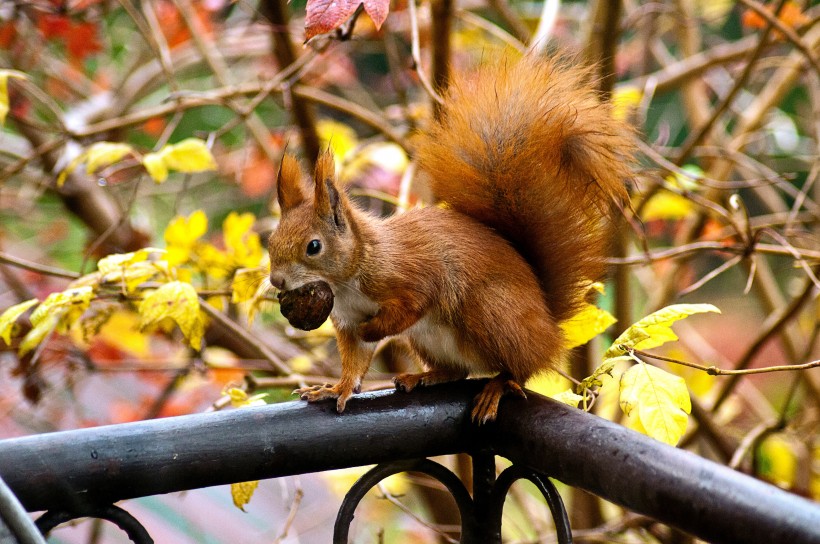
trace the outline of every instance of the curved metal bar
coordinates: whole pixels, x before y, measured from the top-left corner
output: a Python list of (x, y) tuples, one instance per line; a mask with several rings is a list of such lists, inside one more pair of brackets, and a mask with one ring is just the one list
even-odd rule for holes
[(428, 459), (417, 459), (392, 462), (378, 465), (363, 475), (351, 488), (346, 495), (338, 513), (334, 528), (333, 544), (348, 544), (350, 524), (355, 516), (356, 507), (370, 489), (386, 478), (395, 474), (405, 472), (414, 472), (426, 474), (442, 483), (452, 495), (458, 507), (462, 523), (462, 531), (461, 542), (466, 543), (478, 542), (478, 538), (473, 510), (473, 502), (466, 488), (455, 474), (443, 466)]
[(136, 544), (154, 544), (154, 541), (142, 524), (128, 512), (115, 505), (93, 506), (78, 511), (50, 510), (37, 519), (36, 525), (42, 534), (46, 535), (57, 526), (72, 520), (86, 517), (102, 519), (109, 521), (126, 533), (130, 540)]
[(556, 531), (557, 540), (558, 544), (572, 544), (572, 534), (567, 512), (559, 493), (553, 484), (545, 477), (534, 471), (520, 465), (512, 465), (503, 471), (498, 477), (492, 491), (490, 501), (490, 511), (494, 518), (494, 527), (498, 527), (498, 539), (500, 543), (500, 534), (503, 510), (503, 506), (510, 488), (514, 482), (520, 479), (527, 479), (537, 487), (544, 497), (552, 514)]
[(24, 509), (2, 478), (0, 478), (0, 542), (7, 542), (3, 539), (14, 538), (13, 542), (21, 544), (45, 544), (45, 541)]

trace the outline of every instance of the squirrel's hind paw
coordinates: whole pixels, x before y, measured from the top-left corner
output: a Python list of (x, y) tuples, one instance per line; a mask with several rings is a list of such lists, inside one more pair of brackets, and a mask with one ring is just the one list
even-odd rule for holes
[(495, 420), (497, 416), (498, 408), (501, 398), (508, 394), (512, 394), (526, 400), (527, 396), (522, 387), (514, 380), (505, 374), (499, 374), (488, 382), (480, 393), (474, 398), (474, 406), (471, 415), (473, 422), (479, 425)]

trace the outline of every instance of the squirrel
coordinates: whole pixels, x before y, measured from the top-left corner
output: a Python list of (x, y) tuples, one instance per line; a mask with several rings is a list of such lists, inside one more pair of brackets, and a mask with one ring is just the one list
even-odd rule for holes
[(602, 277), (607, 233), (606, 220), (626, 199), (633, 155), (632, 130), (612, 115), (611, 105), (601, 100), (591, 81), (591, 70), (554, 57), (527, 57), (488, 64), (471, 74), (454, 74), (444, 97), (443, 113), (414, 141), (417, 170), (440, 204), (413, 209), (385, 218), (374, 217), (356, 208), (337, 184), (331, 151), (319, 155), (310, 191), (296, 158), (284, 156), (278, 176), (277, 198), (282, 212), (279, 225), (269, 238), (270, 280), (273, 287), (286, 291), (319, 279), (329, 283), (335, 299), (330, 317), (335, 327), (342, 367), (339, 383), (296, 389), (303, 400), (335, 399), (338, 413), (343, 411), (350, 396), (359, 390), (378, 341), (394, 335), (404, 335), (426, 371), (394, 377), (396, 389), (409, 392), (418, 386), (463, 379), (470, 375), (493, 375), (474, 402), (471, 415), (478, 424), (495, 420), (502, 395), (511, 394), (527, 398), (522, 387), (531, 376), (560, 367), (566, 352), (560, 323), (580, 310), (592, 282)]

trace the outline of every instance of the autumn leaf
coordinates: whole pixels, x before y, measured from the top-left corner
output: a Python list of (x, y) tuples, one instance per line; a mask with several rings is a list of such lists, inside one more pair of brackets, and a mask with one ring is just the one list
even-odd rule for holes
[[(799, 4), (793, 1), (786, 1), (782, 7), (778, 15), (778, 19), (785, 25), (794, 29), (799, 27), (809, 22), (810, 18), (803, 12)], [(753, 10), (749, 9), (744, 12), (741, 22), (744, 27), (755, 29), (763, 29), (769, 24), (765, 19)], [(773, 13), (773, 5), (767, 5), (763, 8), (770, 13)], [(775, 31), (773, 35), (782, 39), (782, 33)]]
[(255, 267), (259, 265), (265, 253), (261, 245), (259, 235), (252, 230), (256, 220), (255, 216), (250, 213), (239, 214), (231, 211), (223, 223), (223, 235), (227, 251), (236, 267)]
[(708, 312), (720, 313), (719, 309), (710, 304), (679, 304), (669, 306), (655, 312), (633, 324), (618, 337), (604, 355), (604, 359), (624, 355), (630, 349), (647, 349), (659, 346), (670, 341), (674, 341), (678, 339), (671, 327), (673, 323), (694, 314)]
[(0, 337), (4, 340), (7, 345), (11, 345), (11, 334), (17, 319), (30, 308), (38, 303), (40, 301), (35, 298), (12, 306), (3, 312), (0, 316)]
[(85, 152), (86, 166), (87, 171), (91, 173), (118, 161), (133, 151), (130, 145), (122, 143), (102, 142), (98, 142), (91, 145)]
[(591, 304), (585, 304), (581, 310), (572, 317), (559, 324), (564, 333), (564, 348), (570, 349), (584, 344), (596, 336), (602, 333), (617, 320), (612, 314)]
[(24, 355), (36, 347), (53, 331), (65, 333), (72, 324), (79, 322), (80, 317), (89, 306), (94, 296), (94, 288), (90, 286), (81, 286), (50, 294), (32, 313), (30, 318), (32, 328), (22, 341), (19, 347), (19, 355)]
[(623, 121), (627, 119), (631, 111), (639, 105), (643, 97), (642, 90), (635, 87), (619, 87), (613, 92), (611, 101), (612, 105), (612, 115), (615, 119)]
[(567, 405), (574, 407), (578, 407), (580, 403), (584, 402), (584, 397), (575, 393), (571, 388), (550, 396), (552, 399)]
[(332, 31), (349, 19), (360, 5), (363, 5), (365, 11), (370, 17), (377, 29), (381, 27), (387, 16), (389, 9), (389, 0), (309, 0), (306, 5), (305, 34), (306, 41), (318, 35)]
[(177, 324), (193, 349), (200, 350), (204, 331), (204, 322), (200, 312), (199, 298), (193, 286), (189, 283), (178, 281), (173, 281), (162, 286), (146, 295), (139, 305), (139, 311), (142, 329), (155, 325), (166, 319), (170, 319)]
[(780, 434), (774, 434), (765, 439), (758, 448), (756, 459), (757, 463), (757, 473), (765, 479), (782, 488), (789, 489), (794, 485), (797, 475), (798, 460), (793, 445)]
[(693, 211), (695, 207), (692, 201), (680, 195), (664, 190), (660, 190), (650, 198), (642, 208), (641, 213), (641, 219), (646, 222), (656, 220), (676, 220), (688, 217)]
[(167, 260), (170, 266), (175, 266), (187, 261), (190, 257), (196, 243), (207, 231), (208, 223), (207, 217), (202, 210), (196, 210), (187, 217), (183, 216), (178, 216), (173, 219), (166, 228), (164, 232), (164, 239), (167, 245)]
[(170, 170), (186, 173), (193, 173), (216, 170), (217, 166), (214, 158), (204, 141), (197, 138), (189, 138), (177, 143), (166, 145), (158, 151), (146, 154), (142, 160), (143, 165), (151, 178), (157, 183), (161, 183), (166, 180)]
[(0, 126), (2, 126), (5, 122), (6, 117), (10, 109), (9, 105), (8, 86), (8, 78), (21, 79), (27, 79), (28, 76), (25, 73), (14, 70), (8, 70), (2, 69), (0, 72)]
[(244, 512), (245, 512), (244, 506), (248, 504), (259, 484), (258, 480), (252, 481), (231, 484), (231, 495), (235, 506)]
[(356, 133), (350, 126), (335, 120), (323, 119), (318, 122), (316, 129), (321, 141), (322, 147), (330, 147), (336, 159), (336, 164), (342, 164), (343, 160), (353, 151), (358, 144), (358, 138)]
[(636, 424), (631, 427), (672, 446), (677, 444), (686, 429), (688, 421), (688, 414), (691, 410), (691, 402), (685, 381), (681, 378), (649, 364), (640, 362), (623, 373), (620, 380), (620, 404), (623, 411)]

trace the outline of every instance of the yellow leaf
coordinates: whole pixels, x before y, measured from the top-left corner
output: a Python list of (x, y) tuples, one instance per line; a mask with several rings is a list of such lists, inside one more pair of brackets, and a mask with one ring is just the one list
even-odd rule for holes
[(692, 201), (680, 195), (665, 190), (661, 190), (652, 196), (643, 207), (641, 213), (641, 217), (644, 221), (663, 220), (675, 220), (684, 218), (690, 215), (694, 209), (694, 205)]
[(137, 262), (145, 261), (153, 253), (165, 253), (165, 250), (153, 248), (144, 248), (139, 251), (122, 254), (111, 254), (99, 260), (97, 266), (98, 271), (104, 274), (111, 272), (119, 271), (123, 268)]
[(6, 117), (9, 111), (8, 82), (8, 78), (27, 79), (28, 77), (25, 73), (13, 70), (2, 69), (0, 72), (0, 125), (4, 125)]
[(537, 375), (526, 382), (526, 387), (531, 390), (545, 396), (552, 397), (560, 392), (572, 386), (572, 382), (557, 372), (549, 372)]
[(760, 444), (757, 457), (759, 474), (769, 481), (780, 487), (787, 489), (793, 487), (796, 478), (797, 464), (797, 457), (793, 447), (783, 435), (776, 434), (768, 437)]
[(76, 157), (62, 170), (58, 176), (57, 181), (57, 187), (62, 187), (64, 184), (68, 176), (85, 160), (85, 154), (81, 154)]
[(679, 304), (666, 307), (647, 316), (632, 325), (619, 336), (605, 354), (604, 358), (616, 357), (625, 354), (628, 349), (647, 349), (659, 346), (669, 341), (674, 341), (678, 339), (671, 327), (673, 323), (691, 315), (699, 313), (711, 312), (720, 313), (719, 309), (710, 304)]
[(259, 484), (259, 480), (255, 481), (251, 481), (231, 484), (231, 493), (234, 505), (245, 513), (244, 506), (248, 504)]
[(578, 407), (580, 403), (584, 402), (584, 397), (575, 393), (572, 389), (568, 389), (562, 392), (552, 395), (551, 394), (551, 398), (557, 401), (568, 405), (574, 407)]
[(341, 166), (340, 179), (346, 184), (370, 175), (373, 167), (399, 176), (405, 171), (409, 163), (409, 159), (405, 151), (397, 144), (390, 142), (375, 142), (361, 147), (346, 161)]
[(620, 382), (620, 404), (624, 413), (632, 417), (637, 416), (647, 435), (671, 445), (676, 445), (685, 431), (688, 421), (688, 414), (691, 410), (691, 402), (686, 384), (683, 379), (651, 365), (640, 362), (623, 373)]
[(159, 153), (148, 153), (142, 157), (142, 163), (148, 174), (156, 183), (162, 183), (168, 178), (169, 171), (163, 156)]
[(35, 298), (15, 305), (4, 311), (2, 315), (0, 315), (0, 335), (8, 346), (11, 344), (11, 334), (16, 320), (27, 310), (39, 302), (39, 300)]
[(166, 319), (170, 319), (177, 324), (193, 349), (200, 350), (204, 329), (204, 321), (200, 313), (199, 297), (191, 284), (179, 281), (174, 281), (166, 284), (146, 295), (139, 305), (139, 312), (141, 319), (141, 329), (157, 324)]
[(99, 331), (99, 337), (136, 357), (145, 358), (151, 353), (150, 339), (139, 331), (140, 325), (139, 316), (130, 310), (117, 309), (113, 311), (109, 318)]
[(561, 323), (561, 327), (564, 333), (564, 344), (565, 348), (570, 349), (584, 344), (602, 332), (618, 320), (612, 314), (591, 304), (586, 304), (577, 314)]
[(51, 294), (42, 302), (32, 314), (30, 320), (35, 327), (42, 322), (48, 320), (55, 316), (59, 317), (57, 324), (61, 332), (65, 332), (72, 321), (76, 321), (79, 317), (88, 307), (94, 295), (94, 288), (90, 286), (82, 286)]
[(162, 157), (164, 162), (168, 169), (186, 173), (190, 173), (201, 172), (211, 170), (216, 170), (217, 166), (215, 160), (207, 146), (206, 142), (200, 139), (194, 138), (188, 138), (177, 143), (164, 146), (159, 152)]
[(323, 119), (317, 123), (316, 129), (323, 147), (330, 146), (333, 153), (339, 163), (343, 161), (350, 152), (355, 148), (358, 143), (357, 134), (350, 126), (333, 120)]
[(268, 276), (267, 268), (263, 267), (257, 267), (255, 268), (244, 268), (237, 270), (233, 278), (232, 285), (232, 303), (238, 303), (252, 300), (256, 298), (261, 288), (265, 287), (265, 281)]
[(178, 216), (173, 219), (166, 228), (164, 232), (164, 239), (167, 245), (167, 260), (170, 266), (175, 266), (187, 261), (194, 246), (198, 239), (207, 232), (207, 218), (205, 214), (202, 210), (196, 210), (189, 217)]
[(234, 267), (230, 256), (209, 243), (198, 243), (195, 248), (196, 262), (199, 268), (207, 272), (210, 277), (217, 279), (221, 279), (225, 278), (230, 274)]
[(43, 341), (52, 331), (56, 329), (63, 316), (66, 312), (64, 310), (45, 315), (27, 334), (23, 339), (20, 344), (18, 352), (21, 357), (28, 353)]
[(33, 349), (54, 330), (61, 332), (67, 332), (70, 326), (77, 322), (82, 314), (88, 307), (94, 295), (94, 288), (90, 286), (81, 286), (50, 294), (32, 313), (30, 318), (33, 328), (24, 338), (19, 347), (19, 355), (24, 355)]
[(621, 87), (614, 90), (612, 97), (612, 116), (618, 120), (624, 120), (628, 118), (630, 112), (639, 105), (643, 97), (642, 91), (635, 87)]
[(118, 161), (133, 151), (130, 145), (122, 143), (102, 142), (98, 142), (91, 145), (84, 154), (86, 159), (86, 170), (90, 173)]
[(259, 236), (252, 229), (256, 220), (253, 214), (249, 213), (239, 214), (231, 211), (223, 223), (223, 234), (226, 248), (236, 267), (255, 267), (259, 265), (264, 255)]
[(603, 363), (596, 368), (591, 375), (584, 379), (578, 386), (578, 390), (591, 389), (602, 385), (603, 376), (607, 375), (611, 377), (616, 364), (625, 360), (632, 362), (633, 358), (626, 356), (621, 356), (619, 357), (611, 357), (604, 360)]

